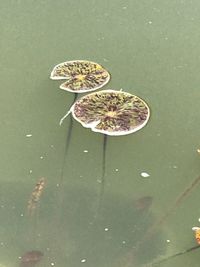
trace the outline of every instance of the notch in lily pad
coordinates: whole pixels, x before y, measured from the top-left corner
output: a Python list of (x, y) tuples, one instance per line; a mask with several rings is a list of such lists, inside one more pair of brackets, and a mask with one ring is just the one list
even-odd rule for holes
[(144, 127), (147, 123), (149, 119), (150, 115), (150, 110), (146, 102), (137, 96), (123, 91), (118, 91), (109, 89), (111, 90), (103, 90), (98, 92), (92, 93), (82, 97), (74, 103), (69, 111), (63, 118), (61, 121), (62, 124), (63, 119), (71, 112), (74, 119), (81, 123), (83, 127), (90, 128), (92, 131), (101, 133), (106, 135), (115, 136), (125, 135), (133, 133), (139, 130)]
[(83, 60), (74, 60), (72, 61), (67, 61), (59, 64), (54, 67), (51, 73), (50, 78), (54, 80), (66, 80), (65, 82), (60, 85), (60, 88), (64, 90), (76, 93), (83, 93), (93, 91), (98, 89), (102, 87), (109, 82), (110, 78), (110, 75), (108, 71), (103, 67), (99, 64), (94, 62)]

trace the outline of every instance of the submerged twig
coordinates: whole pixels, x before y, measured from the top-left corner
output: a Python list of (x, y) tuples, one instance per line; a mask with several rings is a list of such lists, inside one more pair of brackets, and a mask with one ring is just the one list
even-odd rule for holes
[(168, 210), (160, 219), (154, 226), (154, 227), (157, 226), (161, 225), (168, 217), (182, 202), (191, 192), (195, 187), (196, 186), (197, 186), (200, 181), (200, 176), (195, 179), (194, 180), (177, 198), (174, 203)]
[(197, 245), (188, 249), (186, 249), (180, 252), (174, 254), (168, 257), (164, 258), (160, 260), (150, 264), (151, 265), (147, 265), (150, 267), (151, 266), (156, 266), (161, 263), (165, 262), (169, 260), (171, 260), (171, 259), (184, 254), (188, 253), (200, 248), (200, 245)]
[[(134, 249), (128, 253), (128, 260), (125, 266), (127, 267), (131, 266), (131, 263), (133, 258), (136, 254), (137, 251), (141, 248), (144, 243), (151, 239), (154, 234), (158, 231), (159, 226), (166, 222), (167, 219), (174, 211), (192, 191), (199, 183), (200, 181), (200, 176), (199, 176), (187, 187), (186, 188), (177, 198), (174, 203), (163, 216), (150, 227), (147, 231), (143, 238), (139, 241)], [(191, 248), (182, 252), (175, 254), (173, 257), (184, 254), (184, 253), (192, 251), (192, 250), (197, 248), (200, 246), (196, 246), (196, 247)]]

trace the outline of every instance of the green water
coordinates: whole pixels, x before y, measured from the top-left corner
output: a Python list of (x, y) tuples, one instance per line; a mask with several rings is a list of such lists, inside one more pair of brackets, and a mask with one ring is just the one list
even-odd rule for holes
[[(39, 250), (45, 254), (38, 266), (70, 266), (113, 267), (153, 266), (152, 263), (195, 246), (196, 242), (191, 227), (200, 225), (199, 186), (194, 187), (172, 211), (176, 198), (200, 175), (200, 157), (196, 151), (200, 144), (199, 134), (200, 60), (200, 18), (200, 3), (196, 0), (179, 0), (169, 1), (147, 0), (123, 0), (47, 1), (0, 0), (0, 37), (1, 86), (0, 125), (1, 154), (0, 165), (1, 174), (0, 199), (0, 266), (20, 266), (18, 257), (28, 251)], [(106, 156), (105, 191), (103, 197), (101, 211), (97, 214), (101, 184), (103, 144), (103, 135), (94, 133), (74, 121), (69, 149), (65, 158), (65, 144), (71, 119), (66, 119), (63, 125), (59, 127), (59, 120), (71, 106), (74, 95), (59, 89), (60, 82), (48, 79), (53, 66), (61, 62), (74, 59), (86, 59), (100, 63), (111, 72), (112, 80), (103, 88), (121, 89), (141, 97), (148, 103), (151, 109), (151, 119), (146, 127), (134, 134), (125, 136), (108, 138)], [(160, 263), (156, 266), (199, 266), (200, 250), (193, 251)], [(46, 183), (40, 201), (32, 217), (27, 215), (28, 199), (40, 177), (45, 177)], [(144, 207), (138, 207), (138, 201), (147, 196), (152, 197), (152, 203)], [(142, 178), (140, 174), (145, 171), (151, 175), (147, 178)], [(164, 221), (158, 221), (170, 210)]]

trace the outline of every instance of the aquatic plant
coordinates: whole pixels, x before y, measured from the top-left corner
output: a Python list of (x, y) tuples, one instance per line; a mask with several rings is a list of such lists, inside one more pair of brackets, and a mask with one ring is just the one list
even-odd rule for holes
[[(54, 67), (51, 73), (50, 78), (56, 80), (65, 79), (66, 81), (65, 83), (61, 84), (60, 88), (74, 93), (74, 97), (73, 104), (76, 100), (79, 93), (90, 92), (98, 89), (102, 87), (109, 82), (110, 78), (110, 73), (99, 64), (94, 62), (83, 60), (74, 60), (72, 61), (67, 61), (59, 64)], [(70, 122), (68, 126), (68, 131), (66, 140), (65, 149), (63, 160), (60, 183), (62, 183), (64, 172), (64, 168), (67, 155), (71, 139), (72, 132), (73, 126), (73, 121), (70, 117)]]
[(72, 113), (72, 116), (86, 128), (91, 128), (92, 131), (99, 132), (107, 135), (116, 136), (129, 134), (137, 131), (145, 126), (148, 121), (150, 115), (150, 111), (148, 105), (141, 99), (139, 97), (126, 92), (113, 90), (105, 90), (93, 93), (84, 96), (76, 101), (67, 114), (61, 119), (61, 123), (66, 116), (70, 113)]
[(150, 110), (147, 104), (141, 99), (139, 97), (126, 92), (113, 90), (110, 89), (88, 94), (88, 95), (82, 97), (74, 103), (70, 109), (62, 119), (61, 118), (60, 125), (66, 117), (71, 113), (75, 120), (81, 123), (83, 127), (90, 128), (92, 131), (97, 132), (104, 134), (103, 145), (102, 171), (100, 197), (99, 206), (97, 210), (97, 215), (101, 207), (102, 200), (104, 192), (105, 176), (106, 151), (107, 143), (107, 135), (114, 136), (126, 135), (137, 131), (145, 126), (148, 121), (150, 114)]
[[(109, 82), (110, 78), (109, 72), (103, 68), (100, 64), (93, 62), (85, 60), (74, 60), (72, 61), (67, 61), (59, 64), (54, 67), (51, 73), (50, 78), (54, 80), (61, 80), (63, 79), (67, 81), (60, 85), (61, 89), (74, 93), (74, 97), (73, 104), (76, 100), (79, 93), (90, 92), (98, 89), (102, 87)], [(62, 184), (64, 176), (64, 169), (71, 139), (72, 132), (73, 126), (73, 121), (71, 117), (69, 122), (67, 135), (64, 154), (62, 166), (61, 171), (61, 175), (60, 179), (59, 184)]]
[(83, 60), (75, 60), (71, 61), (67, 61), (59, 64), (54, 67), (51, 73), (50, 78), (54, 80), (59, 80), (64, 79), (67, 81), (60, 85), (61, 89), (72, 92), (78, 93), (82, 93), (86, 92), (93, 91), (102, 87), (110, 80), (110, 75), (107, 70), (104, 69), (101, 65), (94, 62)]

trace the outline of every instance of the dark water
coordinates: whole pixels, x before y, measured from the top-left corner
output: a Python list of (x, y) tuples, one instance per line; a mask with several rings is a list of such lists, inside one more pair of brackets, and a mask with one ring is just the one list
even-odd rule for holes
[[(0, 35), (1, 88), (0, 123), (1, 152), (0, 167), (1, 172), (0, 201), (0, 266), (19, 266), (20, 262), (18, 258), (28, 251), (39, 250), (44, 254), (42, 260), (37, 262), (35, 266), (66, 266), (66, 261), (69, 266), (149, 266), (155, 262), (195, 246), (194, 232), (190, 228), (200, 225), (199, 190), (198, 182), (190, 188), (192, 183), (200, 174), (200, 158), (196, 150), (200, 147), (199, 130), (199, 103), (200, 91), (199, 60), (200, 50), (199, 21), (200, 5), (198, 0), (184, 1), (129, 0), (103, 1), (92, 0), (84, 1), (35, 1), (9, 0), (0, 2)], [(70, 145), (63, 166), (68, 128), (71, 122), (68, 117), (60, 128), (59, 121), (70, 107), (74, 98), (73, 94), (58, 89), (60, 83), (49, 79), (50, 73), (54, 65), (64, 61), (75, 59), (86, 59), (100, 63), (110, 71), (112, 79), (104, 88), (121, 89), (141, 97), (148, 103), (151, 109), (151, 118), (147, 126), (135, 134), (119, 137), (109, 137), (107, 141), (105, 169), (105, 184), (101, 210), (97, 213), (101, 189), (103, 136), (81, 127), (77, 122), (73, 123)], [(199, 266), (199, 250), (197, 249), (159, 263), (158, 266)], [(33, 216), (28, 216), (27, 209), (28, 201), (37, 181), (44, 176), (47, 182)], [(145, 178), (140, 175), (145, 172), (151, 175)]]

